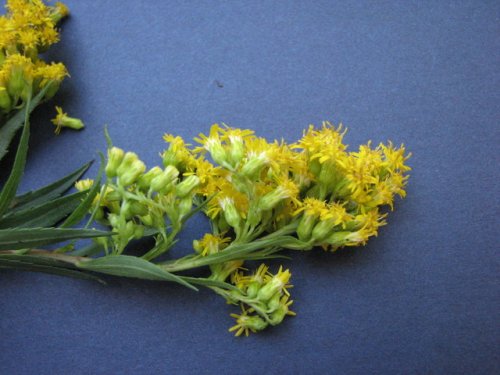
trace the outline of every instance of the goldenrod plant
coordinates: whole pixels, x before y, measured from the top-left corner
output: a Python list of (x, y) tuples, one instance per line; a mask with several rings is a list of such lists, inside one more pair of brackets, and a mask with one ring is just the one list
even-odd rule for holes
[[(335, 251), (344, 247), (364, 245), (385, 224), (388, 212), (394, 208), (395, 196), (403, 198), (410, 168), (406, 163), (409, 156), (404, 146), (396, 147), (391, 143), (372, 146), (370, 142), (351, 152), (343, 142), (345, 128), (325, 122), (319, 127), (311, 125), (297, 142), (269, 141), (250, 130), (214, 124), (207, 134), (200, 134), (191, 145), (179, 136), (165, 133), (166, 148), (162, 153), (159, 165), (148, 168), (136, 153), (114, 146), (108, 134), (107, 158), (102, 157), (101, 167), (96, 179), (81, 179), (85, 167), (42, 189), (16, 197), (15, 192), (23, 168), (27, 150), (29, 102), (33, 90), (25, 96), (24, 111), (24, 127), (12, 172), (0, 195), (0, 267), (45, 272), (100, 280), (103, 274), (144, 279), (176, 282), (192, 289), (206, 287), (223, 297), (228, 303), (239, 307), (240, 312), (231, 314), (236, 322), (229, 330), (239, 336), (280, 324), (286, 316), (296, 315), (291, 309), (291, 271), (281, 266), (273, 272), (265, 262), (272, 258), (280, 258), (280, 251), (299, 252), (316, 250)], [(202, 212), (211, 224), (211, 231), (193, 241), (192, 252), (176, 259), (169, 254), (190, 217)], [(25, 7), (32, 10), (37, 1), (9, 1), (11, 19)], [(65, 123), (78, 128), (81, 124), (58, 108), (58, 117), (53, 121), (59, 129)], [(66, 8), (59, 4), (55, 8), (39, 7), (46, 15), (67, 14)], [(24, 100), (21, 91), (15, 96), (6, 88), (9, 98), (18, 106)], [(93, 243), (81, 248), (77, 239), (92, 238)], [(43, 250), (39, 246), (64, 243), (54, 250)], [(61, 194), (74, 184), (78, 192), (65, 196)], [(193, 270), (208, 270), (203, 277), (193, 276)], [(91, 229), (97, 225), (108, 227), (109, 231)], [(151, 236), (152, 242), (135, 241)]]

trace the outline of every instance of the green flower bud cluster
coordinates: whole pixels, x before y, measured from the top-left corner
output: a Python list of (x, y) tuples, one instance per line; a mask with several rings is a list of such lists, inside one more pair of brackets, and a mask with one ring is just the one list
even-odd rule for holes
[[(164, 168), (156, 166), (148, 170), (144, 162), (139, 159), (138, 155), (132, 152), (127, 152), (117, 147), (109, 147), (105, 169), (107, 180), (101, 190), (101, 194), (94, 200), (95, 217), (102, 223), (110, 226), (115, 234), (110, 242), (113, 254), (121, 254), (130, 241), (141, 238), (146, 235), (155, 234), (155, 246), (144, 255), (148, 259), (154, 258), (168, 250), (173, 243), (177, 234), (181, 229), (184, 221), (190, 214), (193, 208), (193, 199), (200, 179), (195, 175), (181, 176), (176, 167), (169, 165)], [(88, 184), (80, 183), (78, 189), (88, 188)]]

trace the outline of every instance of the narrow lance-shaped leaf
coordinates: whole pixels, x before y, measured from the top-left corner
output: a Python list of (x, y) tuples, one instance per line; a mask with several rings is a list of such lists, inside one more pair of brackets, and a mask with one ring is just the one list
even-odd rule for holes
[(0, 218), (8, 208), (12, 200), (15, 196), (20, 180), (24, 171), (28, 149), (29, 133), (29, 123), (28, 119), (29, 113), (29, 105), (30, 101), (28, 97), (28, 103), (25, 112), (25, 123), (18, 148), (15, 158), (11, 173), (0, 194)]
[(189, 283), (178, 276), (166, 271), (154, 264), (143, 259), (132, 256), (122, 255), (108, 255), (100, 258), (78, 262), (77, 266), (83, 269), (90, 270), (111, 275), (150, 280), (161, 280), (175, 282), (195, 290), (198, 290)]
[(62, 242), (67, 240), (88, 238), (109, 236), (114, 233), (101, 231), (85, 229), (50, 228), (16, 228), (14, 229), (6, 229), (0, 230), (0, 250), (15, 250), (42, 246)]
[(34, 191), (31, 191), (16, 197), (11, 203), (10, 210), (16, 210), (23, 209), (39, 205), (62, 195), (66, 191), (74, 185), (74, 184), (88, 169), (92, 163), (90, 162), (72, 172), (59, 180)]
[(0, 219), (0, 229), (11, 228), (44, 227), (49, 227), (54, 225), (73, 212), (78, 206), (87, 193), (86, 190), (52, 200), (39, 206), (17, 211), (15, 213), (4, 216), (4, 218)]
[(25, 271), (41, 272), (63, 276), (67, 276), (82, 279), (92, 280), (104, 283), (100, 278), (92, 274), (76, 269), (71, 265), (57, 260), (49, 259), (45, 257), (35, 256), (30, 255), (0, 254), (0, 269), (9, 269)]

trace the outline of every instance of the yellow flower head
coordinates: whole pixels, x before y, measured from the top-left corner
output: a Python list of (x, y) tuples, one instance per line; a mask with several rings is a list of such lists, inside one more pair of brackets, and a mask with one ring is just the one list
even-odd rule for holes
[(250, 331), (254, 333), (260, 331), (266, 328), (268, 324), (264, 319), (257, 315), (248, 315), (253, 312), (253, 309), (247, 310), (241, 304), (242, 313), (238, 315), (239, 314), (230, 314), (236, 321), (236, 325), (229, 328), (229, 332), (235, 332), (235, 336), (240, 336), (245, 333), (245, 336), (249, 336)]
[(344, 204), (334, 203), (329, 204), (327, 210), (322, 211), (320, 218), (321, 221), (331, 220), (334, 226), (339, 225), (345, 226), (348, 221), (352, 220), (352, 216), (346, 210)]
[(163, 138), (165, 142), (169, 143), (169, 146), (167, 150), (163, 152), (162, 157), (164, 166), (172, 165), (182, 171), (188, 169), (193, 168), (195, 164), (194, 157), (188, 146), (191, 146), (188, 144), (186, 144), (183, 138), (179, 136), (174, 136), (170, 134), (165, 134)]
[(219, 215), (224, 209), (229, 201), (236, 209), (239, 215), (243, 218), (245, 218), (248, 212), (249, 204), (248, 196), (243, 193), (239, 192), (231, 182), (224, 178), (220, 178), (217, 182), (217, 198), (213, 199), (209, 202), (207, 214), (213, 219)]
[(380, 144), (379, 147), (382, 151), (383, 155), (383, 165), (386, 169), (392, 173), (399, 172), (406, 172), (412, 169), (404, 163), (411, 157), (411, 153), (406, 154), (406, 150), (403, 144), (399, 148), (395, 148), (393, 144), (389, 141), (387, 146), (383, 144)]
[(347, 146), (343, 144), (343, 138), (347, 130), (342, 131), (342, 123), (336, 129), (331, 123), (324, 121), (320, 130), (315, 129), (314, 125), (310, 125), (307, 131), (305, 131), (303, 137), (292, 147), (294, 148), (301, 149), (305, 151), (311, 160), (318, 160), (321, 164), (329, 160), (337, 160), (345, 150)]
[(82, 179), (84, 180), (80, 180), (75, 183), (75, 188), (79, 191), (84, 191), (89, 189), (93, 186), (94, 182), (94, 180), (90, 179)]
[(302, 212), (307, 216), (316, 217), (324, 216), (328, 212), (328, 208), (326, 202), (316, 198), (308, 197), (303, 200), (300, 207), (294, 212), (294, 215), (297, 215)]
[(198, 252), (203, 256), (205, 256), (210, 254), (214, 254), (224, 249), (231, 240), (229, 237), (223, 237), (223, 234), (218, 235), (210, 234), (205, 234), (201, 240), (195, 240), (193, 243), (194, 249)]
[(60, 63), (53, 63), (49, 64), (41, 63), (36, 66), (35, 73), (35, 77), (40, 78), (40, 86), (44, 87), (48, 82), (53, 81), (57, 84), (61, 83), (64, 78), (69, 75), (66, 68), (64, 64)]

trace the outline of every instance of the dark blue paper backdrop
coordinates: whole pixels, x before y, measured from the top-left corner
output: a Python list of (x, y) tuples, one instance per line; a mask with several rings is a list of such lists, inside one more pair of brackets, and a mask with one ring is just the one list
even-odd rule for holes
[[(52, 105), (37, 112), (23, 190), (41, 186), (79, 166), (104, 149), (103, 125), (107, 123), (116, 145), (138, 152), (150, 167), (159, 161), (164, 131), (190, 138), (217, 122), (250, 129), (270, 139), (296, 140), (308, 124), (328, 120), (348, 126), (347, 143), (354, 147), (368, 140), (404, 142), (413, 154), (407, 200), (398, 201), (386, 227), (367, 246), (331, 254), (319, 250), (304, 254), (291, 254), (296, 316), (280, 326), (249, 338), (237, 339), (227, 332), (234, 309), (206, 290), (198, 294), (174, 285), (111, 278), (109, 286), (39, 274), (0, 272), (0, 373), (5, 374), (354, 374), (492, 374), (500, 371), (499, 348), (498, 174), (500, 29), (498, 2), (492, 1), (96, 1), (67, 1), (73, 16), (62, 25), (62, 41), (50, 51), (49, 58), (66, 62), (71, 74), (54, 103), (62, 104), (69, 113), (83, 118), (87, 126), (84, 132), (64, 132), (56, 138), (48, 119), (54, 115)], [(196, 218), (185, 231), (181, 248), (207, 230), (205, 221)]]

